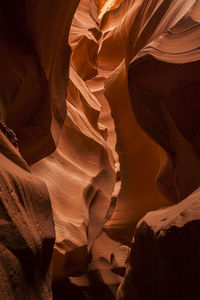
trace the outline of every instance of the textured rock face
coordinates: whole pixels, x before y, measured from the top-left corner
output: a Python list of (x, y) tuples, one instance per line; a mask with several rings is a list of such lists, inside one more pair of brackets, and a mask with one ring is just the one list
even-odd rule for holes
[(100, 27), (103, 33), (100, 43), (99, 58), (99, 70), (107, 76), (105, 95), (109, 102), (115, 123), (117, 135), (117, 146), (121, 168), (122, 187), (112, 219), (106, 225), (105, 229), (116, 239), (130, 241), (137, 222), (148, 211), (182, 200), (199, 186), (198, 130), (199, 126), (198, 118), (195, 114), (198, 110), (198, 80), (199, 58), (198, 41), (197, 37), (199, 29), (197, 13), (199, 6), (199, 1), (149, 1), (123, 1), (117, 9), (107, 12), (102, 19)]
[[(106, 230), (112, 236), (119, 239), (120, 232), (126, 232), (124, 220), (127, 216), (126, 227), (133, 232), (135, 225), (145, 212), (165, 205), (169, 205), (171, 200), (181, 204), (149, 214), (139, 223), (136, 231), (130, 259), (130, 265), (118, 294), (118, 299), (192, 299), (198, 297), (199, 268), (195, 262), (198, 256), (199, 241), (197, 236), (199, 215), (198, 210), (198, 197), (196, 193), (191, 194), (199, 185), (199, 161), (198, 142), (199, 122), (196, 113), (199, 109), (199, 81), (198, 77), (199, 67), (199, 41), (197, 37), (199, 33), (199, 1), (135, 1), (130, 11), (120, 20), (120, 6), (115, 13), (110, 12), (102, 24), (105, 28), (105, 33), (102, 39), (100, 58), (100, 64), (104, 73), (110, 73), (109, 67), (114, 70), (107, 80), (105, 94), (111, 105), (111, 110), (115, 121), (117, 136), (117, 144), (121, 166), (122, 186), (115, 211), (110, 222), (106, 224)], [(128, 113), (123, 117), (116, 108), (122, 97), (120, 90), (123, 91), (123, 103), (127, 103)], [(180, 212), (181, 218), (177, 213), (177, 208), (182, 208), (186, 202), (188, 207), (184, 213)], [(162, 234), (162, 229), (166, 224), (162, 212), (167, 214), (167, 228)], [(113, 58), (106, 53), (111, 53), (112, 49), (119, 49)], [(109, 30), (109, 19), (113, 22), (114, 30)], [(187, 257), (195, 257), (194, 261), (190, 261), (184, 265)], [(127, 131), (128, 124), (131, 124), (132, 132)], [(121, 34), (121, 28), (126, 28), (125, 34)], [(131, 161), (133, 167), (126, 173)], [(191, 247), (187, 246), (187, 240), (191, 241)], [(139, 181), (141, 171), (143, 180)], [(120, 224), (121, 215), (125, 216)], [(129, 185), (129, 179), (135, 180)], [(119, 42), (123, 35), (123, 43)], [(136, 157), (137, 146), (139, 151)]]
[(19, 153), (2, 132), (0, 130), (0, 147), (1, 151), (0, 158), (0, 197), (1, 201), (0, 206), (0, 268), (0, 290), (2, 299), (51, 299), (51, 271), (50, 264), (55, 236), (53, 220), (49, 195), (45, 184), (30, 173), (28, 166)]
[(114, 10), (115, 8), (119, 6), (122, 1), (123, 0), (96, 0), (97, 7), (99, 18), (100, 19), (102, 18), (104, 14), (108, 11), (109, 12), (110, 10)]
[[(56, 248), (65, 260), (65, 254), (75, 248), (80, 247), (84, 251), (83, 246), (90, 247), (94, 240), (101, 232), (110, 204), (110, 200), (114, 187), (115, 181), (114, 160), (112, 154), (100, 132), (97, 123), (100, 107), (96, 99), (89, 91), (85, 84), (75, 72), (71, 69), (70, 76), (70, 82), (68, 87), (67, 108), (67, 117), (61, 135), (60, 141), (56, 152), (49, 157), (32, 166), (32, 172), (45, 181), (48, 187), (52, 201), (56, 231)], [(65, 269), (63, 275), (74, 275)], [(74, 268), (77, 268), (77, 264), (76, 259), (80, 259), (75, 256)], [(80, 262), (78, 266), (82, 269)], [(85, 259), (83, 262), (85, 266)]]
[[(31, 225), (34, 237), (41, 234), (40, 239), (30, 245), (25, 241), (23, 253), (28, 256), (29, 248), (35, 250), (29, 272), (34, 274), (34, 268), (42, 268), (42, 274), (37, 270), (32, 285), (26, 296), (20, 291), (19, 297), (51, 299), (50, 287), (52, 278), (49, 273), (54, 235), (54, 228), (48, 194), (46, 196), (47, 207), (44, 213), (42, 208), (43, 202), (37, 200), (46, 190), (43, 180), (46, 184), (52, 203), (56, 234), (56, 242), (53, 255), (53, 275), (55, 280), (69, 276), (78, 276), (87, 271), (89, 259), (89, 251), (94, 241), (101, 232), (103, 224), (111, 216), (115, 204), (110, 205), (112, 193), (114, 189), (116, 180), (115, 162), (113, 154), (115, 146), (114, 128), (107, 130), (105, 125), (110, 123), (110, 117), (103, 94), (103, 86), (100, 90), (95, 88), (95, 80), (89, 83), (94, 87), (90, 91), (84, 81), (91, 79), (97, 75), (97, 59), (98, 43), (101, 33), (98, 27), (97, 9), (95, 1), (81, 1), (78, 7), (78, 1), (50, 1), (37, 2), (29, 0), (21, 2), (1, 1), (1, 8), (1, 72), (1, 117), (9, 127), (13, 129), (17, 135), (19, 148), (21, 155), (30, 166), (32, 174), (24, 161), (26, 168), (31, 178), (37, 178), (38, 183), (26, 181), (26, 175), (23, 176), (19, 184), (14, 184), (13, 193), (18, 196), (18, 188), (24, 190), (24, 195), (19, 194), (19, 199), (22, 203), (23, 209), (20, 215), (24, 214), (30, 225), (14, 223), (21, 232), (26, 231)], [(21, 234), (13, 242), (13, 259), (8, 260), (11, 264), (11, 273), (15, 271), (14, 260)], [(26, 264), (20, 256), (18, 273), (21, 277)], [(49, 232), (46, 232), (46, 226), (40, 234), (41, 223), (48, 217)], [(102, 108), (94, 93), (101, 95)], [(11, 293), (12, 287), (7, 286), (4, 292)], [(42, 248), (43, 243), (49, 246), (49, 251)], [(69, 63), (71, 63), (70, 78), (68, 83)], [(72, 20), (69, 42), (71, 51), (67, 41)], [(79, 53), (88, 53), (87, 58)], [(16, 162), (23, 161), (20, 155)], [(22, 284), (26, 285), (26, 280), (22, 278)], [(40, 290), (37, 286), (39, 281), (41, 285)], [(46, 254), (46, 259), (40, 257)], [(11, 278), (9, 284), (13, 284)], [(14, 290), (13, 295), (18, 292)]]
[[(117, 288), (125, 272), (125, 277), (117, 293), (117, 299), (123, 300), (180, 299), (188, 300), (199, 298), (198, 286), (199, 278), (199, 187), (200, 183), (199, 136), (199, 65), (200, 3), (195, 0), (94, 0), (66, 1), (40, 0), (8, 1), (2, 0), (0, 7), (0, 54), (0, 118), (16, 133), (18, 144), (12, 132), (0, 121), (0, 240), (0, 288), (2, 299), (51, 299), (51, 283), (53, 278), (53, 297), (60, 300), (64, 297), (77, 299), (114, 299)], [(135, 230), (135, 235), (127, 265), (127, 258)], [(53, 264), (53, 271), (51, 274), (51, 259)]]
[(1, 58), (1, 117), (7, 124), (11, 128), (16, 132), (19, 140), (19, 148), (23, 156), (29, 164), (39, 160), (49, 154), (54, 150), (58, 141), (60, 128), (64, 122), (66, 114), (66, 108), (65, 104), (70, 50), (67, 41), (70, 26), (78, 1), (59, 1), (59, 3), (50, 0), (46, 1), (19, 1), (1, 1)]
[(17, 136), (20, 153), (10, 142), (6, 137), (16, 144), (9, 129), (1, 124), (0, 137), (0, 181), (0, 210), (1, 246), (0, 255), (1, 259), (0, 266), (0, 290), (2, 299), (51, 299), (52, 295), (51, 288), (52, 276), (51, 261), (55, 236), (55, 231), (49, 195), (46, 185), (37, 177), (32, 174), (28, 165), (48, 155), (54, 150), (59, 139), (60, 131), (65, 119), (66, 111), (66, 96), (70, 53), (70, 49), (67, 43), (67, 38), (70, 26), (78, 1), (32, 1), (1, 1), (0, 16), (1, 29), (0, 58), (1, 71), (0, 76), (0, 117), (8, 126), (14, 130)]
[(168, 208), (149, 213), (138, 223), (129, 261), (129, 265), (123, 285), (119, 288), (117, 299), (165, 299), (181, 299), (185, 300), (194, 299), (198, 299), (200, 295), (199, 288), (200, 269), (199, 262), (199, 256), (200, 242), (198, 233), (200, 228), (199, 213), (199, 188), (193, 193), (177, 205), (172, 206)]
[[(107, 64), (107, 57), (103, 54), (113, 52), (115, 48), (115, 44), (125, 48), (127, 43), (128, 48), (128, 33), (139, 9), (139, 2), (129, 3), (131, 9), (128, 10), (127, 15), (124, 15), (124, 9), (128, 4), (123, 3), (115, 12), (114, 10), (112, 19), (112, 12), (102, 20), (102, 24), (107, 27), (104, 40), (102, 42), (100, 57), (100, 67), (103, 73), (107, 73), (111, 65), (114, 70), (107, 80), (105, 91), (105, 95), (109, 102), (115, 123), (117, 135), (117, 146), (121, 168), (122, 187), (118, 199), (116, 209), (112, 218), (106, 225), (106, 230), (116, 239), (120, 239), (124, 242), (131, 241), (135, 226), (138, 221), (147, 211), (161, 207), (169, 204), (169, 198), (161, 193), (156, 183), (159, 172), (163, 171), (163, 166), (167, 164), (167, 171), (171, 172), (172, 166), (163, 150), (141, 130), (131, 106), (131, 101), (128, 89), (128, 78), (125, 61), (123, 57), (125, 50), (118, 50), (121, 56), (118, 60), (114, 55), (113, 59), (109, 58), (109, 67)], [(119, 42), (121, 35), (117, 36), (122, 30), (122, 34), (127, 34), (123, 38), (123, 44)], [(173, 193), (173, 189), (170, 188), (168, 195)], [(108, 26), (110, 23), (105, 22), (111, 19), (110, 30)], [(172, 178), (169, 177), (169, 184), (171, 184)], [(111, 38), (111, 42), (107, 46), (107, 43)], [(115, 26), (113, 31), (112, 26)], [(126, 31), (121, 29), (126, 28)], [(119, 64), (117, 68), (114, 67)]]
[[(193, 19), (193, 12), (198, 10), (197, 6), (193, 7), (195, 1), (189, 1), (183, 6), (181, 1), (176, 3), (172, 3), (167, 10), (163, 10), (164, 3), (155, 11), (149, 22), (149, 24), (155, 20), (158, 12), (162, 12), (162, 21), (158, 29), (151, 33), (150, 43), (143, 48), (131, 62), (129, 66), (129, 89), (136, 117), (141, 127), (159, 144), (165, 149), (174, 165), (173, 176), (174, 174), (174, 184), (177, 195), (174, 195), (178, 201), (182, 200), (199, 186), (199, 174), (198, 135), (197, 133), (199, 129), (198, 118), (195, 113), (198, 109), (198, 101), (199, 85), (198, 81), (199, 59), (198, 43), (194, 36), (198, 35), (200, 26), (198, 22)], [(145, 66), (151, 73), (151, 80), (142, 66)], [(169, 19), (169, 16), (173, 17), (173, 22), (163, 22)], [(164, 31), (168, 30), (166, 33), (160, 32), (161, 24)], [(170, 82), (166, 87), (164, 81)], [(137, 42), (135, 48), (130, 51), (136, 51)], [(186, 42), (187, 46), (180, 46)], [(142, 80), (140, 75), (145, 73), (144, 75)], [(138, 75), (134, 72), (139, 69)], [(179, 9), (178, 17), (176, 13)], [(141, 36), (146, 34), (141, 32)], [(174, 46), (169, 47), (170, 43)], [(138, 41), (138, 47), (141, 47)]]
[(130, 249), (128, 246), (122, 245), (114, 251), (111, 256), (111, 268), (112, 272), (113, 272), (122, 276), (126, 275), (125, 274), (126, 269), (129, 255), (130, 255)]
[[(94, 84), (99, 81), (92, 78), (97, 75), (97, 60), (98, 40), (100, 36), (94, 8), (90, 5), (90, 1), (80, 1), (72, 23), (69, 39), (69, 42), (72, 48), (71, 63), (66, 103), (67, 110), (67, 114), (56, 151), (51, 155), (32, 165), (31, 168), (32, 172), (46, 183), (49, 191), (53, 209), (56, 233), (56, 240), (53, 258), (53, 271), (55, 280), (60, 280), (69, 276), (78, 276), (87, 272), (89, 257), (89, 252), (92, 245), (101, 232), (104, 224), (108, 217), (111, 199), (112, 194), (115, 186), (116, 178), (115, 163), (113, 153), (115, 145), (114, 130), (108, 132), (105, 126), (108, 117), (102, 118), (103, 110), (98, 99), (100, 91)], [(80, 53), (88, 53), (88, 56), (81, 56)], [(90, 80), (87, 87), (87, 81)]]
[[(137, 122), (131, 107), (130, 98), (128, 92), (127, 77), (125, 68), (123, 62), (120, 66), (108, 80), (105, 94), (111, 106), (111, 110), (115, 121), (116, 131), (118, 136), (117, 143), (117, 148), (119, 155), (122, 185), (120, 193), (117, 200), (117, 207), (111, 220), (106, 225), (106, 230), (116, 239), (120, 239), (124, 244), (131, 240), (136, 224), (145, 213), (151, 209), (155, 209), (162, 206), (165, 206), (169, 203), (167, 198), (162, 195), (159, 191), (155, 181), (160, 168), (160, 155), (164, 155), (162, 149), (160, 148), (142, 131)], [(121, 104), (121, 93), (123, 90), (123, 107)]]

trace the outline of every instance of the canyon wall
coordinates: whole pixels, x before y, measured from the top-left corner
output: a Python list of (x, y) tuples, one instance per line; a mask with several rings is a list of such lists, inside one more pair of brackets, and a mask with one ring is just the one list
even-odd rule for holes
[[(53, 298), (74, 297), (82, 299), (114, 299), (118, 285), (117, 299), (122, 300), (180, 299), (191, 300), (198, 294), (199, 267), (197, 262), (200, 245), (198, 237), (200, 168), (199, 151), (199, 65), (200, 3), (195, 0), (142, 0), (100, 1), (89, 0), (65, 1), (2, 0), (0, 8), (1, 35), (0, 110), (0, 175), (1, 215), (0, 288), (3, 299), (52, 299), (51, 285), (53, 279)], [(68, 291), (75, 286), (73, 293)]]
[[(87, 272), (91, 246), (102, 231), (102, 227), (112, 212), (111, 198), (116, 182), (116, 173), (114, 153), (115, 143), (114, 125), (107, 115), (108, 106), (104, 98), (104, 110), (94, 94), (84, 82), (97, 76), (97, 62), (98, 40), (101, 34), (98, 28), (97, 4), (93, 1), (62, 1), (56, 4), (51, 1), (36, 2), (30, 1), (1, 1), (1, 12), (2, 50), (1, 67), (2, 86), (1, 90), (2, 147), (2, 179), (5, 183), (2, 187), (2, 253), (6, 254), (6, 258), (10, 271), (6, 270), (6, 262), (2, 259), (2, 271), (1, 284), (7, 299), (50, 299), (52, 276), (50, 263), (52, 258), (53, 266), (53, 278), (55, 282), (71, 276), (78, 276)], [(10, 191), (11, 197), (7, 206), (4, 199)], [(112, 129), (106, 127), (106, 122), (111, 122)], [(15, 239), (10, 237), (17, 231)], [(26, 220), (21, 222), (20, 217)], [(14, 217), (17, 211), (18, 217)]]
[[(55, 231), (49, 194), (45, 183), (36, 176), (32, 174), (28, 166), (53, 152), (58, 144), (60, 132), (66, 116), (66, 97), (69, 68), (70, 48), (67, 42), (67, 38), (74, 13), (79, 1), (33, 1), (29, 0), (21, 1), (1, 1), (0, 11), (1, 33), (0, 59), (1, 67), (0, 75), (1, 79), (1, 107), (0, 111), (1, 117), (1, 135), (0, 139), (1, 151), (1, 241), (1, 271), (0, 282), (2, 299), (51, 299), (51, 284), (52, 280), (51, 261), (55, 235)], [(17, 142), (14, 134), (8, 127), (14, 130), (18, 140)]]
[[(197, 236), (199, 215), (198, 214), (199, 158), (198, 141), (199, 123), (198, 119), (199, 103), (199, 41), (197, 37), (199, 33), (199, 1), (133, 1), (129, 10), (125, 14), (124, 7), (128, 7), (128, 1), (123, 3), (116, 10), (108, 12), (103, 18), (101, 27), (104, 32), (99, 53), (100, 65), (103, 73), (108, 75), (105, 90), (105, 94), (110, 104), (112, 115), (115, 121), (117, 136), (117, 146), (121, 169), (122, 187), (117, 202), (116, 208), (112, 217), (105, 227), (110, 236), (125, 243), (130, 241), (136, 225), (140, 218), (147, 212), (159, 208), (163, 209), (148, 214), (138, 223), (132, 245), (132, 249), (125, 279), (119, 290), (117, 299), (192, 299), (199, 295), (198, 286), (199, 270), (194, 261), (190, 261), (184, 266), (185, 257), (197, 257), (196, 252), (199, 248), (199, 241)], [(180, 202), (180, 204), (164, 209), (164, 206)], [(191, 276), (195, 272), (195, 277)]]

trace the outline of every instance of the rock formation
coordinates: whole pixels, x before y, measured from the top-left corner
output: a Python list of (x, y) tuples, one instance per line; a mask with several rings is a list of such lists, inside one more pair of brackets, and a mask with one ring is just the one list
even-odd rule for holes
[[(50, 265), (55, 235), (49, 194), (43, 181), (31, 173), (28, 165), (48, 155), (54, 150), (59, 139), (60, 130), (65, 119), (66, 111), (65, 101), (66, 97), (70, 53), (70, 49), (67, 43), (67, 37), (71, 23), (78, 1), (40, 1), (33, 1), (29, 0), (21, 1), (2, 1), (0, 6), (1, 38), (0, 48), (1, 54), (1, 86), (0, 90), (1, 96), (0, 116), (7, 126), (13, 129), (17, 136), (20, 153), (10, 142), (7, 137), (10, 137), (10, 130), (3, 126), (0, 132), (1, 158), (1, 250), (1, 269), (0, 282), (2, 299), (51, 299), (51, 288), (52, 276)], [(13, 138), (9, 139), (13, 142)]]
[(199, 124), (199, 74), (200, 62), (200, 3), (196, 0), (87, 0), (74, 1), (1, 0), (0, 11), (1, 34), (0, 53), (1, 70), (0, 75), (0, 196), (1, 214), (0, 289), (2, 299), (52, 299), (51, 285), (53, 281), (53, 299), (90, 299), (147, 300), (171, 299), (190, 300), (199, 298), (198, 286), (199, 276), (198, 254), (200, 242), (198, 238), (200, 169)]
[[(1, 242), (0, 247), (0, 283), (1, 299), (51, 299), (51, 269), (50, 265), (55, 236), (55, 232), (50, 201), (48, 191), (44, 183), (31, 173), (26, 162), (22, 158), (17, 148), (11, 143), (12, 139), (8, 139), (0, 129), (0, 147), (1, 151), (0, 158), (0, 197), (1, 201), (0, 208), (0, 238)], [(10, 136), (10, 129), (7, 135)]]
[(199, 259), (200, 242), (198, 234), (200, 225), (199, 218), (199, 188), (180, 203), (171, 207), (148, 213), (138, 224), (135, 234), (135, 238), (132, 247), (129, 264), (123, 285), (119, 289), (117, 299), (170, 299), (181, 299), (186, 300), (199, 298), (199, 280), (200, 276)]
[(37, 161), (50, 153), (54, 150), (59, 138), (59, 132), (65, 119), (66, 111), (65, 107), (66, 91), (70, 53), (70, 49), (67, 40), (71, 23), (78, 1), (59, 1), (58, 5), (53, 0), (43, 1), (7, 1), (1, 0), (1, 49), (2, 57), (1, 61), (2, 67), (1, 78), (2, 84), (1, 95), (2, 101), (1, 105), (2, 109), (1, 117), (9, 127), (13, 129), (17, 135), (19, 142), (19, 148), (23, 156), (30, 164)]
[[(108, 77), (105, 94), (111, 105), (111, 109), (115, 122), (118, 139), (119, 159), (121, 164), (122, 186), (116, 209), (110, 223), (106, 225), (107, 229), (113, 237), (118, 237), (120, 232), (128, 232), (122, 228), (126, 216), (128, 229), (132, 223), (134, 228), (140, 217), (155, 206), (162, 207), (171, 201), (180, 202), (186, 197), (193, 198), (192, 192), (199, 187), (199, 169), (198, 136), (199, 124), (197, 115), (199, 86), (198, 78), (199, 62), (199, 43), (197, 38), (200, 26), (198, 17), (199, 1), (142, 1), (138, 1), (127, 14), (118, 26), (114, 17), (119, 9), (115, 13), (109, 12), (109, 17), (116, 27), (109, 31), (106, 21), (105, 47), (103, 41), (101, 47), (101, 65), (105, 70), (109, 66), (113, 68), (113, 73)], [(130, 258), (130, 265), (123, 284), (118, 293), (118, 299), (194, 299), (198, 294), (198, 266), (195, 272), (195, 277), (190, 278), (195, 263), (190, 261), (185, 277), (173, 283), (173, 278), (181, 276), (181, 264), (185, 257), (194, 256), (198, 248), (198, 239), (193, 242), (193, 231), (197, 230), (199, 224), (193, 223), (193, 213), (185, 215), (184, 222), (180, 223), (181, 233), (185, 239), (192, 239), (192, 248), (184, 246), (183, 255), (177, 258), (178, 254), (183, 247), (182, 241), (173, 242), (179, 237), (178, 222), (178, 217), (176, 213), (176, 206), (171, 206), (166, 233), (162, 235), (161, 240), (157, 232), (162, 231), (161, 219), (156, 218), (160, 211), (151, 214), (151, 218), (159, 229), (155, 232), (150, 223), (142, 220), (137, 228)], [(123, 103), (127, 102), (128, 111), (123, 120), (116, 103), (120, 103), (119, 90), (123, 91)], [(111, 49), (119, 49), (123, 44), (119, 42), (123, 25), (127, 34), (123, 36), (124, 46), (113, 59), (107, 57), (105, 53), (111, 53)], [(128, 167), (136, 154), (138, 143), (142, 146), (137, 153), (141, 156), (146, 153), (140, 161), (138, 155), (133, 163), (132, 174), (127, 173)], [(122, 152), (123, 147), (130, 145), (130, 136), (134, 137), (131, 154), (126, 153), (129, 149)], [(189, 200), (184, 200), (180, 205), (188, 201), (188, 210), (197, 210)], [(132, 132), (128, 135), (127, 128), (128, 120), (132, 127)], [(124, 59), (119, 66), (115, 68), (122, 56), (124, 50)], [(142, 199), (138, 192), (145, 194), (145, 190), (149, 193)], [(139, 184), (140, 172), (142, 172), (143, 180)], [(188, 234), (187, 226), (194, 226)], [(120, 219), (123, 212), (124, 217), (120, 227)], [(136, 183), (134, 192), (129, 192), (132, 187)], [(155, 244), (148, 244), (151, 239), (155, 240)], [(187, 281), (188, 288), (182, 288)], [(173, 244), (177, 249), (170, 250)], [(123, 180), (123, 176), (128, 176), (127, 180)], [(129, 179), (135, 181), (128, 184)], [(128, 163), (124, 168), (126, 158)], [(174, 266), (175, 260), (174, 256), (178, 259)], [(168, 238), (167, 232), (172, 238)], [(195, 220), (199, 219), (196, 214)], [(127, 116), (132, 113), (132, 117)]]

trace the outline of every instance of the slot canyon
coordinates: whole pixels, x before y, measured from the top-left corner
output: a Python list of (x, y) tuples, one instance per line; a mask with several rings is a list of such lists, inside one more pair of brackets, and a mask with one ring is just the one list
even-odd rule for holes
[(200, 15), (200, 0), (0, 0), (0, 196), (0, 300), (200, 300), (200, 77)]

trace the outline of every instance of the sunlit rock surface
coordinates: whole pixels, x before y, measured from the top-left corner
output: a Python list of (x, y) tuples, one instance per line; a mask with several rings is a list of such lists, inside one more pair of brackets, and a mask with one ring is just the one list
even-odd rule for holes
[[(189, 300), (198, 298), (198, 286), (199, 274), (198, 257), (199, 243), (198, 239), (200, 166), (199, 155), (199, 65), (200, 3), (195, 0), (105, 0), (55, 1), (51, 0), (37, 1), (2, 1), (0, 9), (1, 38), (0, 49), (1, 56), (0, 89), (0, 117), (8, 127), (0, 122), (1, 176), (1, 264), (0, 286), (3, 299), (51, 299), (51, 283), (53, 279), (53, 299), (115, 299), (126, 300), (180, 299)], [(18, 142), (9, 128), (17, 134)], [(133, 246), (129, 259), (129, 246)]]
[[(1, 16), (2, 28), (2, 60), (1, 117), (16, 133), (20, 152), (30, 166), (31, 171), (38, 180), (46, 183), (52, 204), (56, 235), (56, 241), (53, 254), (53, 279), (57, 280), (71, 276), (78, 276), (87, 272), (90, 256), (89, 252), (96, 238), (101, 234), (103, 225), (110, 217), (114, 210), (116, 198), (120, 185), (115, 186), (119, 169), (115, 147), (116, 141), (114, 127), (107, 103), (103, 95), (103, 86), (101, 82), (101, 89), (95, 90), (95, 84), (91, 91), (84, 81), (92, 78), (98, 74), (97, 65), (98, 40), (101, 35), (99, 28), (96, 3), (92, 1), (73, 1), (55, 3), (51, 1), (42, 3), (29, 1), (21, 3), (2, 2), (2, 11)], [(49, 294), (47, 298), (51, 297), (50, 287), (52, 278), (49, 276), (49, 281), (45, 283), (45, 278), (41, 278), (47, 286)], [(47, 266), (51, 259), (52, 247), (50, 247)], [(101, 94), (102, 107), (97, 98), (97, 94)], [(50, 225), (54, 225), (49, 207)], [(72, 25), (70, 33), (69, 44), (67, 43), (71, 21)], [(87, 59), (79, 53), (88, 53)], [(35, 198), (34, 189), (29, 196)], [(54, 231), (51, 238), (53, 244)], [(34, 209), (29, 211), (34, 215)], [(32, 265), (30, 272), (36, 266)], [(69, 77), (69, 64), (71, 68)], [(38, 188), (38, 193), (43, 191)]]
[(117, 137), (117, 146), (121, 168), (122, 188), (119, 195), (116, 208), (112, 218), (105, 228), (113, 238), (130, 241), (136, 224), (147, 211), (155, 209), (183, 199), (199, 186), (198, 133), (198, 118), (194, 113), (198, 111), (198, 58), (199, 54), (197, 33), (199, 29), (197, 13), (196, 12), (199, 8), (198, 1), (123, 1), (119, 7), (106, 13), (101, 21), (100, 27), (104, 32), (100, 41), (99, 56), (99, 71), (107, 77), (105, 89), (105, 95), (111, 107), (111, 112), (115, 122)]
[[(198, 97), (199, 91), (199, 82), (197, 73), (199, 72), (199, 41), (197, 37), (200, 28), (198, 15), (199, 1), (142, 1), (138, 1), (136, 9), (132, 13), (132, 18), (127, 14), (118, 25), (115, 18), (115, 29), (106, 32), (105, 39), (101, 41), (100, 64), (103, 73), (110, 73), (109, 68), (113, 68), (113, 73), (109, 75), (106, 85), (105, 94), (111, 105), (111, 111), (115, 121), (117, 136), (117, 144), (121, 166), (122, 186), (115, 211), (110, 221), (106, 226), (106, 230), (115, 238), (121, 238), (119, 233), (128, 231), (123, 229), (127, 217), (127, 229), (133, 231), (136, 223), (147, 211), (155, 209), (154, 205), (160, 207), (169, 205), (170, 201), (179, 202), (192, 193), (199, 185), (199, 157), (198, 142), (199, 122), (196, 114), (199, 109)], [(124, 291), (118, 299), (157, 299), (166, 298), (161, 293), (164, 289), (164, 278), (160, 289), (150, 289), (142, 287), (143, 292), (138, 292), (134, 285), (134, 280), (143, 287), (142, 279), (134, 268), (137, 260), (138, 271), (140, 268), (147, 274), (142, 265), (142, 260), (136, 255), (133, 247), (131, 259), (135, 262), (131, 266), (131, 271), (126, 275), (123, 287)], [(106, 54), (114, 51), (123, 45), (119, 41), (121, 37), (119, 28), (124, 26), (128, 34), (122, 39), (126, 49), (123, 55), (121, 50), (117, 51), (117, 56), (110, 57)], [(128, 113), (121, 115), (116, 108), (117, 99), (122, 100), (128, 99)], [(171, 299), (190, 299), (189, 290), (180, 291), (178, 286)], [(136, 152), (139, 142), (141, 146), (139, 153), (140, 157), (147, 151), (141, 161), (137, 158), (133, 163), (131, 174), (127, 174), (128, 167)], [(126, 131), (122, 137), (122, 127), (125, 123), (134, 125), (133, 133), (128, 133), (130, 126), (126, 126)], [(135, 192), (129, 192), (139, 178), (140, 170), (144, 179), (135, 186)], [(136, 191), (145, 193), (149, 185), (149, 189), (142, 202)], [(152, 245), (149, 249), (149, 261), (156, 254)], [(169, 269), (169, 278), (173, 268), (173, 260), (168, 259)], [(175, 290), (175, 285), (166, 280), (171, 292)], [(122, 178), (126, 175), (130, 180), (135, 178), (130, 185)], [(120, 201), (126, 190), (127, 201)], [(129, 150), (133, 144), (132, 152), (129, 156), (124, 152)], [(176, 274), (184, 272), (177, 265)], [(143, 235), (148, 241), (148, 232), (144, 231)], [(146, 246), (142, 245), (138, 253), (145, 250)], [(123, 56), (122, 63), (116, 68), (115, 67)], [(124, 159), (128, 160), (127, 165), (124, 169)], [(187, 247), (185, 255), (191, 255)], [(168, 243), (166, 239), (167, 250), (172, 243)], [(193, 281), (197, 292), (197, 281)], [(129, 110), (133, 116), (128, 118)], [(125, 285), (128, 279), (129, 287)], [(118, 92), (124, 90), (123, 95)], [(182, 246), (176, 244), (177, 249)], [(141, 167), (136, 169), (137, 164)], [(154, 212), (151, 217), (154, 219)], [(197, 219), (199, 218), (197, 209)]]
[[(55, 153), (36, 164), (31, 167), (33, 173), (37, 175), (46, 182), (50, 193), (53, 208), (56, 231), (56, 248), (64, 257), (67, 252), (79, 247), (84, 251), (83, 246), (90, 247), (94, 240), (99, 234), (105, 221), (110, 204), (112, 194), (116, 180), (116, 176), (114, 168), (114, 159), (111, 151), (106, 144), (97, 123), (98, 117), (100, 110), (100, 105), (96, 99), (79, 76), (71, 69), (70, 76), (70, 81), (68, 86), (67, 109), (67, 117), (61, 135), (60, 141), (57, 149)], [(63, 270), (63, 276), (67, 274), (72, 275), (65, 264), (67, 269)], [(74, 267), (77, 268), (76, 260), (79, 257), (75, 257)], [(77, 264), (81, 269), (81, 263)]]

